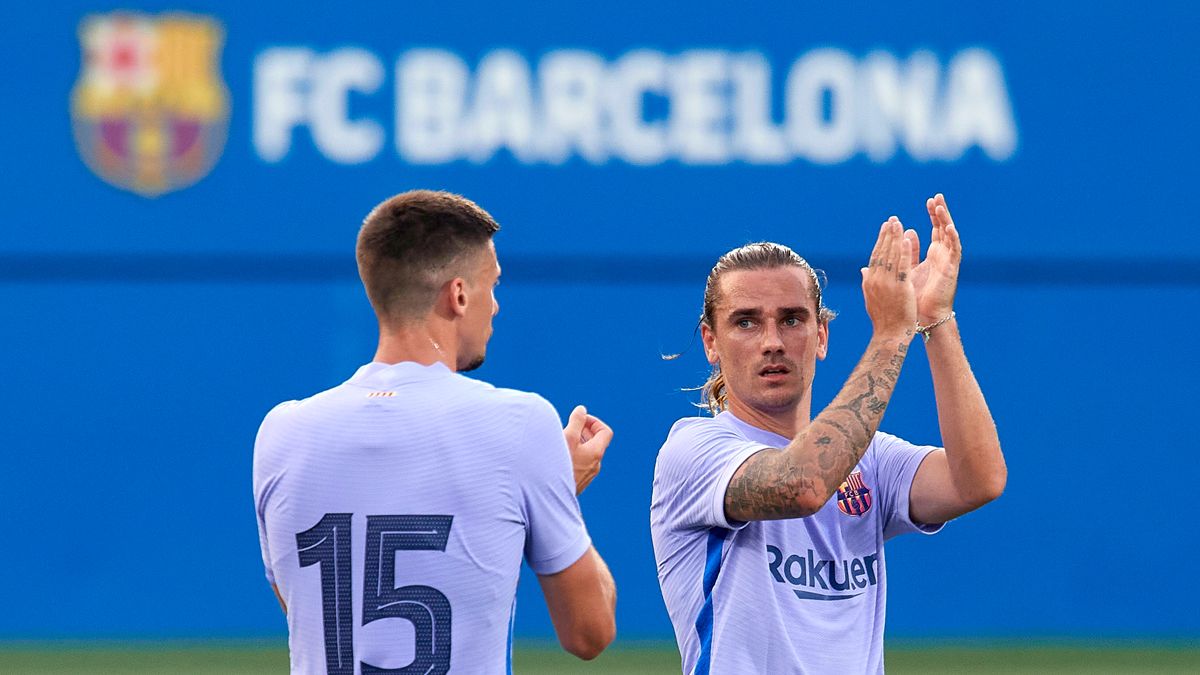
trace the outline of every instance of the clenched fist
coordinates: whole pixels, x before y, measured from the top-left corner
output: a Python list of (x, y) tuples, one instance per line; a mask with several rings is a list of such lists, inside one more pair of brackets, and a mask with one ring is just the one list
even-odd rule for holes
[(574, 408), (564, 429), (564, 435), (571, 454), (576, 486), (576, 495), (580, 494), (600, 471), (601, 461), (613, 436), (613, 430), (597, 417), (589, 414), (584, 406), (580, 405)]

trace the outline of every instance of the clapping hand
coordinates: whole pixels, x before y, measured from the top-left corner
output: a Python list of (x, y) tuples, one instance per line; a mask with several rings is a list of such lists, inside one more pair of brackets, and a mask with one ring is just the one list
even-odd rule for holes
[(882, 224), (877, 240), (866, 267), (862, 268), (862, 287), (867, 313), (872, 322), (875, 334), (882, 336), (903, 336), (906, 340), (914, 335), (917, 311), (912, 273), (915, 262), (912, 250), (915, 242), (907, 236), (899, 219), (893, 216)]
[(944, 196), (940, 193), (926, 201), (926, 206), (932, 224), (931, 241), (924, 260), (920, 260), (919, 237), (914, 229), (906, 231), (905, 236), (910, 240), (913, 266), (913, 282), (916, 294), (918, 321), (925, 326), (938, 321), (949, 315), (953, 309), (962, 253), (962, 247), (958, 232), (949, 213)]

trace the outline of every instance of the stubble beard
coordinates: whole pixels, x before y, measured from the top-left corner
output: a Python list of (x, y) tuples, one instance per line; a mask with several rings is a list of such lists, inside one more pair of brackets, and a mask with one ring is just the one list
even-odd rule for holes
[(465, 364), (459, 364), (457, 370), (460, 373), (473, 371), (482, 366), (485, 360), (485, 355), (479, 355), (468, 360)]
[(483, 348), (480, 353), (464, 360), (460, 359), (456, 364), (457, 368), (456, 372), (469, 372), (477, 369), (482, 366), (485, 360), (487, 343), (489, 342), (493, 331), (490, 325), (489, 326), (483, 340)]

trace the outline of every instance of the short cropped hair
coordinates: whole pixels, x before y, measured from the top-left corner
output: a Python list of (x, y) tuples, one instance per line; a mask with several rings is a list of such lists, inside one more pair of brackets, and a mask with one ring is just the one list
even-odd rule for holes
[(419, 318), (429, 312), (442, 285), (453, 277), (463, 275), (465, 269), (485, 248), (499, 226), (489, 213), (467, 198), (444, 191), (414, 190), (394, 196), (375, 207), (365, 219), (357, 237), (356, 256), (360, 275), (370, 302), (382, 321), (404, 322)]

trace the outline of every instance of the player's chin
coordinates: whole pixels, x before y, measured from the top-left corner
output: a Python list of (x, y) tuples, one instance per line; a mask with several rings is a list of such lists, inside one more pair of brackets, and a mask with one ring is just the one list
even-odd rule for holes
[(782, 410), (794, 408), (798, 403), (800, 397), (796, 387), (774, 384), (760, 388), (757, 396), (763, 409)]
[(485, 360), (485, 354), (481, 354), (463, 361), (458, 364), (457, 372), (469, 372), (477, 369), (483, 365)]

